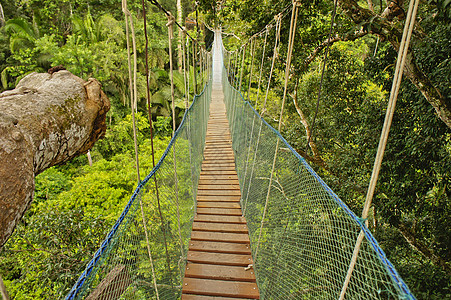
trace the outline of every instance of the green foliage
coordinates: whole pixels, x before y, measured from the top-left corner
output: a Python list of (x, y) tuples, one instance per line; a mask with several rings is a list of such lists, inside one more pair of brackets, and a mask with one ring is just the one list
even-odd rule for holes
[[(436, 116), (433, 108), (411, 83), (403, 82), (374, 201), (373, 228), (382, 246), (417, 298), (440, 299), (449, 297), (450, 267), (449, 244), (450, 246), (449, 206), (451, 174), (449, 148), (450, 130)], [(313, 167), (341, 198), (359, 215), (362, 208), (384, 118), (387, 100), (391, 87), (396, 55), (390, 44), (369, 35), (352, 42), (336, 42), (331, 49), (325, 75), (318, 115), (315, 124), (312, 140), (318, 148), (318, 156), (311, 160)], [(302, 123), (293, 101), (297, 103), (305, 118), (303, 122), (308, 124), (312, 130), (321, 71), (323, 50), (310, 65), (304, 61), (327, 37), (332, 2), (303, 1), (299, 9), (299, 16), (293, 53), (292, 69), (282, 127), (282, 135), (302, 154), (306, 148), (306, 128)], [(451, 87), (450, 60), (449, 1), (431, 2), (432, 6), (422, 2), (418, 11), (417, 30), (412, 39), (413, 54), (424, 74), (448, 101)], [(273, 16), (291, 3), (291, 1), (231, 1), (223, 12), (229, 15), (223, 19), (225, 30), (240, 35), (241, 41), (237, 42), (230, 38), (224, 38), (228, 49), (233, 50), (253, 34), (263, 29)], [(282, 22), (280, 54), (276, 62), (267, 105), (264, 112), (265, 118), (271, 125), (277, 125), (283, 89), (289, 19), (288, 15)], [(360, 29), (361, 24), (354, 24), (342, 11), (338, 10), (333, 35), (350, 36)], [(269, 36), (262, 74), (268, 75), (274, 42), (274, 29)], [(263, 38), (258, 39), (255, 63), (260, 61)], [(256, 85), (257, 79), (253, 78), (250, 102), (255, 103)], [(261, 112), (264, 92), (262, 88), (257, 109)], [(246, 19), (248, 27), (243, 27), (241, 22), (233, 24), (237, 18)], [(245, 68), (243, 77), (245, 82), (249, 73)], [(376, 10), (385, 9), (376, 3)], [(396, 21), (395, 26), (402, 26), (402, 22)], [(264, 78), (262, 87), (267, 85)]]
[[(114, 134), (106, 137), (103, 141), (108, 140), (106, 144), (111, 146), (108, 159), (101, 158), (100, 153), (105, 144), (98, 144), (93, 151), (93, 157), (97, 159), (91, 168), (85, 164), (75, 167), (62, 166), (50, 168), (37, 176), (35, 199), (27, 214), (1, 252), (0, 261), (0, 271), (5, 281), (10, 295), (16, 299), (38, 299), (63, 298), (80, 274), (129, 200), (132, 192), (136, 185), (136, 173), (133, 148), (133, 139), (127, 134), (127, 121), (123, 120), (113, 127), (110, 132)], [(152, 168), (152, 163), (150, 141), (140, 134), (140, 165), (142, 174), (147, 174)], [(155, 139), (156, 157), (160, 157), (168, 142), (167, 138)], [(138, 114), (138, 127), (142, 130), (147, 129), (146, 120)], [(186, 172), (189, 172), (189, 167), (185, 166)]]
[(102, 240), (108, 227), (108, 223), (100, 216), (86, 217), (82, 208), (78, 208), (67, 210), (50, 203), (36, 203), (26, 218), (26, 222), (17, 227), (14, 234), (2, 250), (0, 261), (0, 270), (10, 295), (14, 299), (38, 299), (63, 298)]

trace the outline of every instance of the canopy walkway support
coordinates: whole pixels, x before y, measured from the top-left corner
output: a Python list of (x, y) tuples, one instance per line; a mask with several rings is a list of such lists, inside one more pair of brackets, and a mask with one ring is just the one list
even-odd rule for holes
[[(209, 81), (202, 93), (196, 96), (159, 162), (138, 186), (119, 218), (65, 299), (200, 299), (338, 299), (352, 259), (354, 246), (361, 231), (365, 234), (344, 299), (415, 299), (365, 224), (365, 220), (358, 218), (275, 129), (264, 120), (228, 79), (239, 73), (223, 68), (223, 55), (234, 55), (222, 49), (221, 35), (217, 32), (214, 45), (213, 82)], [(159, 183), (160, 198), (156, 196), (155, 182)], [(147, 240), (144, 230), (144, 224), (150, 233)], [(143, 219), (140, 207), (143, 203)], [(176, 177), (179, 185), (174, 184)]]
[(210, 115), (207, 127), (206, 143), (197, 192), (197, 209), (193, 224), (182, 291), (182, 299), (186, 300), (195, 299), (213, 299), (210, 297), (225, 297), (245, 299), (259, 299), (259, 295), (252, 260), (247, 225), (240, 206), (241, 193), (235, 166), (235, 160), (224, 101), (221, 82), (221, 60), (219, 56), (221, 49), (215, 49), (212, 98), (210, 106)]

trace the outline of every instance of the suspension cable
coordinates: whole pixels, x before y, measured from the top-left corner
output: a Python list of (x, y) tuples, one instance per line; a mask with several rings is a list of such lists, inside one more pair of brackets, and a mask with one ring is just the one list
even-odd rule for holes
[[(131, 94), (131, 98), (132, 104), (134, 99), (134, 104), (131, 105), (132, 110), (133, 128), (135, 151), (136, 166), (137, 172), (138, 184), (140, 183), (139, 164), (139, 159), (137, 141), (136, 127), (135, 112), (135, 106), (137, 99), (136, 77), (137, 75), (136, 52), (136, 42), (133, 22), (132, 17), (127, 7), (127, 0), (122, 0), (122, 9), (125, 16), (128, 61), (129, 75), (130, 90)], [(151, 253), (149, 238), (147, 227), (147, 221), (146, 221), (141, 197), (139, 197), (140, 206), (142, 221), (144, 229), (147, 250), (151, 267), (153, 283), (156, 295), (158, 300), (159, 300), (158, 288), (156, 282), (156, 277), (154, 265), (153, 260)], [(131, 82), (132, 84), (131, 69), (130, 48), (129, 41), (129, 24), (132, 30), (132, 34), (134, 57), (134, 88), (132, 93)], [(147, 42), (146, 44), (146, 67), (147, 67)], [(145, 8), (144, 11), (144, 23), (146, 19), (145, 14)], [(146, 35), (146, 43), (147, 41), (147, 33)], [(146, 68), (146, 72), (147, 74), (148, 68)], [(143, 9), (144, 7), (144, 1), (143, 3)]]
[[(368, 226), (368, 221), (367, 219), (379, 174), (384, 153), (387, 144), (389, 131), (391, 126), (397, 98), (402, 78), (406, 58), (408, 51), (410, 40), (414, 25), (419, 2), (419, 0), (414, 0), (409, 2), (409, 7), (405, 23), (402, 37), (398, 53), (397, 61), (389, 100), (383, 127), (377, 152), (370, 182), (362, 214), (362, 219), (365, 220), (365, 225)], [(364, 232), (361, 230), (357, 239), (353, 254), (343, 286), (340, 296), (340, 300), (344, 299), (357, 259), (358, 254), (364, 237)]]
[[(167, 10), (156, 0), (148, 0), (150, 3), (156, 6), (165, 13), (167, 17), (172, 16), (171, 12)], [(174, 19), (174, 23), (178, 26), (180, 30), (185, 31), (188, 37), (192, 40), (197, 43), (196, 39), (195, 39), (187, 32), (186, 31), (184, 27), (175, 20)]]
[(254, 43), (252, 44), (251, 42), (251, 61), (249, 75), (249, 83), (247, 93), (247, 97), (249, 101), (249, 99), (250, 91), (251, 87), (253, 71), (254, 56), (255, 52), (256, 44), (256, 39), (254, 39)]
[[(253, 173), (254, 171), (257, 152), (259, 146), (260, 136), (262, 128), (262, 124), (260, 124), (259, 134), (258, 132), (257, 138), (254, 155), (252, 166), (250, 174), (248, 188), (244, 202), (243, 206), (243, 217), (245, 217), (246, 210), (252, 179)], [(257, 109), (258, 100), (260, 91), (260, 87), (262, 75), (264, 61), (266, 48), (267, 38), (269, 31), (269, 26), (266, 26), (265, 38), (262, 53), (262, 57), (259, 74), (257, 92), (255, 107)], [(251, 133), (251, 137), (252, 139), (255, 123), (256, 115), (254, 115)], [(249, 146), (248, 156), (246, 162), (246, 170), (244, 179), (246, 179), (247, 165), (249, 160), (250, 148)], [(276, 27), (276, 45), (277, 43), (277, 25)]]
[[(172, 117), (173, 129), (172, 136), (174, 139), (176, 128), (175, 102), (174, 76), (173, 78), (173, 62), (172, 49), (173, 29), (173, 25), (176, 19), (169, 12), (168, 18), (168, 22), (166, 25), (168, 28), (169, 55), (170, 69), (171, 98), (172, 104)], [(181, 234), (180, 217), (179, 197), (178, 192), (178, 178), (177, 173), (176, 154), (175, 143), (172, 147), (173, 151), (173, 156), (174, 178), (174, 187), (176, 199), (177, 213), (178, 230), (180, 246), (180, 254), (183, 258), (183, 246)]]
[[(276, 36), (275, 39), (272, 62), (265, 95), (265, 99), (263, 105), (260, 115), (263, 117), (266, 107), (267, 100), (273, 72), (274, 71), (275, 61), (278, 56), (278, 50), (280, 42), (280, 31), (281, 27), (282, 15), (279, 14), (274, 17), (277, 19), (275, 33)], [(257, 153), (260, 141), (263, 124), (261, 121), (260, 123), (259, 133), (257, 135), (257, 142), (256, 149), (254, 153), (253, 165), (251, 171), (251, 175), (249, 181), (247, 196), (244, 204), (244, 208), (243, 215), (245, 215), (248, 199), (248, 195), (249, 195), (253, 172), (255, 168), (256, 159), (257, 157)]]
[[(289, 40), (286, 63), (285, 78), (284, 90), (279, 120), (278, 131), (280, 132), (282, 124), (282, 120), (285, 102), (287, 93), (288, 85), (289, 75), (291, 64), (292, 53), (294, 41), (296, 30), (296, 26), (298, 14), (298, 8), (300, 5), (300, 0), (293, 0), (293, 6), (291, 20), (290, 25)], [(259, 235), (256, 248), (254, 260), (256, 261), (263, 228), (263, 227), (268, 205), (272, 182), (279, 146), (280, 139), (278, 137), (275, 150), (268, 188), (264, 209), (259, 232)]]
[(320, 84), (319, 86), (316, 105), (316, 108), (312, 124), (312, 128), (310, 132), (308, 134), (307, 143), (306, 147), (305, 154), (308, 155), (308, 151), (310, 144), (311, 137), (312, 137), (315, 129), (315, 125), (318, 113), (322, 89), (325, 70), (327, 63), (328, 55), (330, 46), (330, 42), (333, 30), (335, 17), (336, 13), (337, 4), (338, 0), (334, 0), (334, 5), (332, 13), (329, 33), (326, 47), (321, 74)]

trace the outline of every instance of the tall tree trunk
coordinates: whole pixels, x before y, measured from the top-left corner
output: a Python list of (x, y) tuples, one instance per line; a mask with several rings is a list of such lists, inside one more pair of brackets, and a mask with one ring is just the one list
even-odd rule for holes
[[(178, 41), (177, 45), (178, 57), (178, 64), (177, 62), (179, 72), (182, 72), (183, 58), (182, 44), (183, 42), (183, 32), (179, 28), (178, 33)], [(183, 17), (182, 4), (181, 0), (177, 0), (177, 21), (182, 27), (183, 25), (183, 21), (182, 23)]]
[(5, 20), (3, 8), (0, 2), (0, 27), (3, 27), (5, 24)]
[(0, 274), (0, 295), (2, 295), (3, 300), (10, 300), (10, 299), (5, 286), (2, 278)]

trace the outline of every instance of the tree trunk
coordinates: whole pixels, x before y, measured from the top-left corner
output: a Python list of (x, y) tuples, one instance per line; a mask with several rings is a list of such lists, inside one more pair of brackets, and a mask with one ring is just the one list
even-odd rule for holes
[[(182, 44), (183, 42), (183, 34), (182, 30), (179, 29), (178, 32), (178, 41), (177, 45), (178, 57), (178, 68), (179, 72), (182, 72), (183, 58)], [(182, 6), (181, 0), (177, 0), (177, 21), (182, 27), (183, 25), (182, 21), (183, 17)]]
[(5, 300), (10, 300), (10, 299), (5, 286), (2, 278), (0, 274), (0, 294), (2, 295), (2, 299)]
[(110, 107), (109, 100), (101, 90), (101, 85), (96, 79), (90, 79), (86, 82), (67, 71), (63, 70), (52, 74), (33, 73), (22, 79), (14, 90), (4, 92), (0, 94), (0, 248), (2, 247), (31, 203), (34, 192), (34, 177), (49, 167), (63, 163), (78, 155), (86, 153), (105, 132), (106, 128), (105, 121), (106, 114)]
[(0, 2), (0, 27), (3, 27), (5, 24), (5, 20), (3, 8)]
[[(404, 70), (407, 78), (413, 83), (426, 99), (435, 109), (438, 117), (451, 129), (451, 105), (450, 101), (446, 99), (434, 85), (431, 81), (420, 69), (411, 49), (409, 49)], [(390, 42), (397, 52), (399, 49), (399, 42), (402, 37), (402, 29), (395, 26), (390, 22), (367, 9), (361, 7), (353, 0), (339, 0), (339, 4), (347, 16), (352, 19), (355, 24), (365, 27), (367, 24), (372, 29), (368, 32), (377, 35)]]

